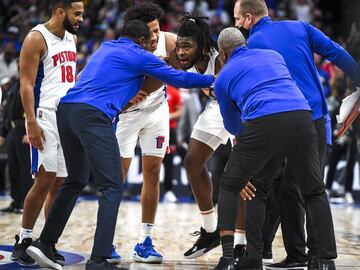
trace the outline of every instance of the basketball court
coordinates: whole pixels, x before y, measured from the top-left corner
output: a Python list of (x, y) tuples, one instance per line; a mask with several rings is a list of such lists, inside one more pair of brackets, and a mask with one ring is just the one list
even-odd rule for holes
[[(196, 237), (189, 235), (201, 227), (201, 219), (196, 205), (192, 203), (169, 204), (163, 203), (159, 205), (153, 239), (157, 249), (164, 255), (164, 262), (160, 265), (151, 264), (135, 263), (130, 260), (130, 253), (138, 240), (140, 216), (140, 203), (126, 201), (121, 203), (114, 242), (122, 258), (121, 266), (134, 270), (205, 270), (214, 268), (221, 254), (221, 247), (217, 248), (206, 255), (197, 259), (187, 260), (183, 258), (183, 253), (195, 243)], [(80, 199), (71, 216), (57, 247), (69, 263), (62, 269), (83, 269), (91, 250), (96, 220), (97, 200)], [(336, 261), (337, 269), (341, 270), (352, 269), (360, 270), (360, 207), (349, 207), (332, 205), (332, 209), (339, 257)], [(0, 215), (0, 270), (25, 269), (41, 269), (37, 267), (23, 267), (10, 261), (10, 256), (15, 234), (18, 233), (21, 223), (21, 215), (16, 214)], [(281, 261), (285, 255), (280, 230), (274, 242), (273, 251), (274, 261)], [(38, 236), (44, 223), (44, 217), (42, 212), (34, 230), (34, 237)], [(0, 208), (7, 206), (10, 202), (9, 197), (0, 197)]]

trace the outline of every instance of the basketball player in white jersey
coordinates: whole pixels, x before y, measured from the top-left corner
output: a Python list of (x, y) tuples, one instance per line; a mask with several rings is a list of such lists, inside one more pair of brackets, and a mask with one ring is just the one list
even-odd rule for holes
[[(163, 83), (151, 78), (147, 78), (142, 88), (148, 94), (145, 99), (132, 106), (119, 115), (119, 120), (116, 133), (120, 150), (122, 166), (122, 171), (123, 179), (126, 179), (127, 174), (134, 152), (138, 139), (139, 139), (142, 152), (142, 166), (143, 182), (141, 194), (141, 199), (142, 213), (140, 231), (140, 238), (131, 255), (134, 260), (140, 262), (161, 263), (164, 257), (153, 247), (152, 240), (152, 235), (159, 198), (160, 188), (160, 168), (167, 148), (169, 143), (169, 111), (167, 102), (165, 96), (165, 87)], [(143, 21), (149, 26), (151, 35), (150, 50), (157, 56), (164, 58), (168, 57), (174, 51), (176, 39), (176, 35), (166, 32), (160, 31), (159, 21), (163, 17), (164, 11), (157, 5), (149, 2), (145, 2), (132, 7), (126, 11), (125, 21), (136, 19)]]
[[(27, 195), (24, 202), (24, 209), (20, 234), (15, 236), (16, 241), (11, 259), (18, 262), (22, 265), (30, 265), (35, 262), (24, 252), (32, 241), (32, 231), (45, 200), (45, 218), (48, 215), (57, 192), (67, 175), (66, 168), (58, 133), (55, 112), (59, 100), (75, 82), (76, 48), (76, 33), (80, 24), (83, 20), (84, 6), (82, 0), (51, 0), (52, 14), (50, 20), (33, 28), (25, 38), (20, 54), (20, 91), (23, 105), (26, 116), (27, 133), (31, 146), (32, 172), (35, 177), (34, 183)], [(55, 245), (53, 249), (60, 264), (64, 264), (64, 257), (56, 252)]]
[[(212, 197), (212, 183), (206, 165), (206, 163), (221, 144), (226, 144), (230, 138), (232, 142), (234, 137), (227, 132), (224, 126), (218, 103), (216, 101), (212, 91), (204, 93), (213, 98), (199, 117), (193, 128), (187, 153), (184, 160), (185, 169), (201, 214), (203, 221), (203, 225), (200, 231), (200, 236), (192, 248), (185, 252), (184, 257), (190, 259), (198, 257), (209, 251), (220, 244), (220, 236), (217, 227), (217, 219), (214, 208)], [(194, 15), (187, 14), (181, 18), (176, 45), (176, 56), (179, 62), (181, 68), (193, 72), (204, 74), (217, 74), (220, 70), (223, 64), (215, 48), (215, 44), (212, 40), (208, 25), (205, 18)], [(243, 227), (239, 220), (237, 228)], [(240, 242), (244, 241), (241, 239), (236, 239)], [(244, 239), (244, 232), (241, 233)]]

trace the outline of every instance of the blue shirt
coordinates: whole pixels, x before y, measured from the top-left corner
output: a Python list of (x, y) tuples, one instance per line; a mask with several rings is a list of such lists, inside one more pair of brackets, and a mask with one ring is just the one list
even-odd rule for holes
[[(250, 30), (250, 36), (248, 40), (248, 48), (273, 49), (282, 55), (290, 72), (291, 75), (309, 103), (310, 106), (313, 111), (313, 120), (320, 119), (328, 114), (326, 102), (322, 87), (314, 60), (313, 54), (314, 52), (324, 57), (342, 69), (353, 81), (356, 85), (360, 85), (360, 70), (354, 59), (338, 44), (334, 42), (321, 31), (307, 23), (300, 21), (281, 21), (273, 22), (267, 15), (256, 23)], [(331, 133), (327, 135), (327, 143), (331, 145)]]
[(144, 80), (144, 75), (148, 75), (174, 86), (186, 88), (207, 87), (211, 86), (214, 80), (213, 75), (202, 75), (175, 70), (154, 55), (146, 51), (139, 45), (127, 38), (122, 37), (117, 40), (102, 43), (101, 47), (94, 53), (80, 75), (79, 79), (76, 83), (60, 101), (66, 103), (83, 103), (88, 104), (102, 111), (112, 120), (140, 89)]
[(225, 127), (232, 134), (237, 135), (241, 133), (242, 129), (241, 121), (246, 121), (273, 114), (290, 111), (301, 110), (311, 110), (308, 103), (290, 75), (283, 58), (276, 52), (272, 50), (250, 49), (242, 46), (235, 49), (225, 65), (220, 72), (218, 77), (215, 82), (215, 94), (219, 104)]

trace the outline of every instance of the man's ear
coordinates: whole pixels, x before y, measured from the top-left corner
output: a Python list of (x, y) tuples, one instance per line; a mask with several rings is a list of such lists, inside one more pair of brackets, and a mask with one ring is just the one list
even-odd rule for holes
[(227, 56), (226, 52), (222, 49), (219, 48), (219, 54), (221, 61), (225, 64), (227, 60)]

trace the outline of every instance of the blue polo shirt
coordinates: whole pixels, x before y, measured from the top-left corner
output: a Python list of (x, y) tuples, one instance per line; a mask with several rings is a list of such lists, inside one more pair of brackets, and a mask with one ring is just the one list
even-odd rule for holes
[(174, 69), (170, 67), (163, 61), (145, 50), (139, 45), (127, 38), (122, 37), (117, 40), (102, 43), (101, 47), (94, 53), (80, 75), (79, 79), (76, 83), (60, 101), (64, 103), (83, 103), (88, 104), (102, 111), (112, 120), (128, 102), (132, 98), (137, 94), (144, 81), (144, 75), (151, 76), (176, 87), (190, 88), (205, 87), (210, 87), (214, 80), (213, 75), (202, 75), (180, 71)]
[(311, 111), (308, 103), (290, 75), (284, 60), (280, 54), (272, 50), (250, 49), (244, 46), (240, 46), (234, 50), (231, 56), (220, 72), (218, 77), (215, 82), (215, 94), (219, 104), (225, 127), (229, 132), (235, 135), (239, 135), (242, 130), (242, 122), (262, 117), (268, 115), (284, 112), (299, 110), (306, 110)]
[(354, 59), (338, 44), (334, 42), (321, 31), (307, 23), (300, 21), (279, 21), (273, 22), (267, 15), (261, 19), (251, 28), (248, 43), (249, 48), (271, 49), (276, 51), (281, 54), (284, 59), (292, 77), (301, 91), (304, 95), (313, 111), (313, 119), (315, 120), (325, 116), (328, 114), (326, 102), (322, 87), (314, 60), (313, 54), (314, 52), (324, 57), (339, 67), (354, 81), (355, 85), (360, 85), (360, 70)]

